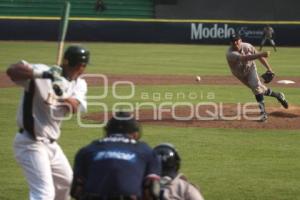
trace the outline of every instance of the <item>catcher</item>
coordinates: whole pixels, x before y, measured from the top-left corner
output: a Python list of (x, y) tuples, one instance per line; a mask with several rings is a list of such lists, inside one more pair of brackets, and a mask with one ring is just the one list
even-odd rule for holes
[(281, 104), (284, 108), (288, 109), (288, 103), (283, 93), (274, 92), (269, 88), (262, 84), (257, 73), (256, 64), (254, 60), (258, 59), (261, 63), (268, 71), (262, 75), (263, 80), (264, 78), (264, 83), (268, 83), (272, 81), (275, 75), (272, 71), (271, 67), (266, 58), (269, 56), (269, 52), (258, 52), (251, 44), (242, 42), (241, 36), (234, 34), (230, 36), (230, 46), (226, 54), (227, 61), (233, 75), (237, 78), (244, 84), (251, 89), (259, 105), (261, 117), (260, 121), (266, 121), (268, 116), (265, 109), (264, 96), (268, 96), (275, 97)]
[(188, 200), (204, 200), (204, 198), (197, 187), (190, 183), (187, 179), (183, 174), (179, 172), (181, 163), (181, 159), (179, 154), (173, 145), (169, 143), (162, 143), (155, 147), (154, 151), (160, 160), (162, 167), (162, 175), (160, 181), (161, 190), (160, 195), (160, 200), (175, 200), (179, 199)]

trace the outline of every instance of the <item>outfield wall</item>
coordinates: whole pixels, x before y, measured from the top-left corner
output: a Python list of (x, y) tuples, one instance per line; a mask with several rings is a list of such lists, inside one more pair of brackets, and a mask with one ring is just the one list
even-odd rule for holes
[[(163, 43), (209, 44), (228, 44), (228, 38), (231, 33), (238, 32), (245, 40), (255, 44), (259, 43), (262, 36), (262, 30), (265, 24), (256, 22), (226, 21), (221, 22), (213, 21), (183, 21), (155, 20), (102, 20), (80, 19), (71, 19), (69, 23), (69, 27), (66, 39), (68, 41), (94, 41), (117, 42), (140, 42)], [(40, 40), (53, 41), (57, 40), (58, 36), (59, 18), (50, 18), (40, 19), (42, 18), (18, 19), (0, 19), (0, 40)], [(278, 45), (293, 46), (300, 46), (300, 22), (278, 22), (275, 24), (271, 24), (275, 30), (276, 34), (275, 40)]]

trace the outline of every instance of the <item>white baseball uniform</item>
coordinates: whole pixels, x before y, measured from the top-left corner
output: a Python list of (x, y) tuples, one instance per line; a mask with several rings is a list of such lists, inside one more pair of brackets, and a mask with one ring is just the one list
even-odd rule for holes
[(241, 50), (239, 51), (234, 50), (232, 47), (229, 48), (226, 54), (227, 61), (231, 70), (232, 74), (248, 87), (250, 88), (255, 95), (265, 93), (268, 88), (264, 85), (261, 82), (258, 76), (255, 61), (253, 60), (247, 61), (243, 61), (239, 58), (243, 55), (252, 55), (256, 53), (256, 49), (251, 44), (242, 42), (244, 43), (241, 43)]
[[(61, 148), (56, 142), (60, 135), (60, 127), (61, 121), (60, 117), (64, 116), (68, 111), (65, 106), (51, 105), (45, 102), (48, 96), (54, 95), (50, 79), (34, 79), (16, 83), (24, 87), (24, 94), (20, 103), (17, 119), (17, 123), (20, 130), (16, 135), (14, 144), (15, 158), (21, 166), (27, 179), (30, 189), (30, 200), (64, 200), (69, 199), (69, 191), (73, 176), (71, 167)], [(66, 88), (64, 97), (71, 97), (77, 99), (80, 103), (80, 110), (85, 112), (87, 105), (85, 97), (87, 90), (87, 83), (82, 79), (78, 78), (77, 80), (70, 81), (68, 87)], [(48, 70), (49, 66), (42, 64), (32, 64), (33, 69)]]

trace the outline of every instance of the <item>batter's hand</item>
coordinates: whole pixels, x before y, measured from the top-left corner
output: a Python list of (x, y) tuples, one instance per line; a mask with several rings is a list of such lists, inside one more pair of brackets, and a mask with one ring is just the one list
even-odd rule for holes
[(68, 89), (70, 85), (70, 82), (68, 80), (61, 76), (56, 76), (55, 78), (54, 76), (54, 81), (52, 82), (52, 86), (54, 91), (56, 95), (60, 97), (64, 96), (64, 95)]
[(54, 81), (54, 77), (52, 73), (49, 71), (44, 71), (42, 74), (42, 78), (45, 79), (51, 79), (49, 80)]
[(54, 65), (56, 66), (52, 66), (48, 72), (50, 72), (52, 75), (54, 80), (51, 81), (54, 81), (58, 79), (59, 80), (62, 76), (62, 68), (58, 66)]
[(56, 79), (60, 79), (62, 73), (62, 69), (58, 66), (54, 66), (52, 67), (48, 70), (45, 71), (37, 69), (33, 69), (33, 77), (36, 78), (50, 79), (53, 83)]

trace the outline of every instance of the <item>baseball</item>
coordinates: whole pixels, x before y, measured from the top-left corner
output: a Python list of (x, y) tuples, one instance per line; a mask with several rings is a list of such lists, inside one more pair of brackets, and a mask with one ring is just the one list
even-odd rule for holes
[(196, 76), (196, 80), (198, 83), (201, 79), (201, 77), (200, 76)]

